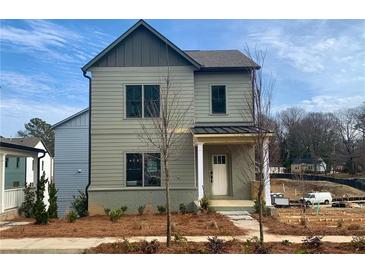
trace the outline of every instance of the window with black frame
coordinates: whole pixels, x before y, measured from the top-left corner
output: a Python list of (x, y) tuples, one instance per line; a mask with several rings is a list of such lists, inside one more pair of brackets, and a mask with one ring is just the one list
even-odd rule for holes
[(126, 174), (127, 172), (126, 185), (129, 186), (142, 186), (142, 168), (143, 162), (141, 153), (127, 153), (126, 156)]
[(161, 186), (161, 182), (160, 178), (161, 174), (160, 153), (126, 153), (126, 187), (142, 187)]
[(161, 176), (160, 171), (160, 154), (158, 153), (145, 153), (144, 156), (144, 186), (159, 186), (161, 185), (160, 176)]
[(160, 115), (160, 89), (159, 85), (145, 85), (144, 88), (144, 117), (159, 117)]
[(211, 86), (211, 106), (212, 114), (226, 114), (226, 87), (222, 85)]
[(142, 117), (142, 85), (127, 85), (126, 88), (126, 117), (129, 118), (138, 118)]

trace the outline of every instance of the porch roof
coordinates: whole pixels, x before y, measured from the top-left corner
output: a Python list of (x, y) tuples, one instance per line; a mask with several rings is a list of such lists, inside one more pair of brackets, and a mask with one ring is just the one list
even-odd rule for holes
[[(196, 126), (192, 128), (192, 132), (194, 135), (198, 135), (203, 134), (205, 135), (208, 134), (255, 134), (260, 132), (260, 128), (253, 126), (229, 126), (223, 125), (225, 126)], [(272, 132), (265, 130), (263, 131), (266, 133), (272, 133)]]

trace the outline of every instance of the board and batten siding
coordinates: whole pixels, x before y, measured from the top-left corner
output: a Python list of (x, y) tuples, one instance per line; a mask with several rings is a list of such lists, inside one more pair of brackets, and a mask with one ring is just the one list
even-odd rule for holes
[(62, 124), (55, 128), (55, 136), (54, 181), (58, 190), (58, 212), (59, 216), (64, 216), (66, 212), (71, 209), (71, 203), (73, 200), (73, 195), (77, 196), (79, 190), (85, 193), (85, 189), (88, 182), (88, 144), (89, 128), (88, 126), (89, 112), (87, 111)]
[[(155, 208), (157, 204), (164, 204), (164, 182), (161, 182), (161, 187), (126, 187), (125, 154), (129, 152), (155, 152), (156, 150), (138, 137), (143, 133), (139, 119), (125, 117), (125, 86), (129, 84), (159, 84), (162, 93), (165, 84), (164, 80), (167, 75), (167, 67), (93, 67), (92, 72), (91, 151), (91, 184), (89, 190), (89, 209), (92, 213), (103, 213), (103, 208), (116, 208), (126, 204), (130, 211), (135, 211), (139, 206), (144, 205), (149, 201), (153, 203)], [(188, 203), (197, 198), (194, 169), (194, 151), (191, 132), (184, 133), (183, 141), (179, 147), (178, 155), (171, 160), (170, 166), (172, 197), (176, 197), (176, 202)], [(190, 110), (186, 118), (186, 128), (190, 128), (193, 124), (194, 116), (194, 77), (193, 68), (188, 66), (170, 67), (171, 92), (176, 92), (180, 94), (179, 106), (183, 111), (190, 106)], [(146, 127), (152, 127), (152, 122), (148, 124), (148, 119), (144, 119)]]
[[(197, 123), (208, 122), (218, 123), (223, 122), (241, 122), (252, 123), (252, 113), (253, 109), (252, 94), (252, 90), (250, 78), (250, 74), (245, 72), (196, 72), (194, 80), (195, 92), (195, 119)], [(226, 86), (226, 114), (211, 114), (211, 85), (222, 85)]]

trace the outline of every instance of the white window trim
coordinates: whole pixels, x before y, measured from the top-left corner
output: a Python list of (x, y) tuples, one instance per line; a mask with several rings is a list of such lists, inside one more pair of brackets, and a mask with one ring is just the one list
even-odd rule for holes
[[(209, 115), (214, 116), (227, 116), (229, 115), (228, 106), (228, 93), (227, 84), (218, 83), (214, 83), (209, 85), (209, 97), (210, 111)], [(224, 86), (225, 88), (225, 113), (213, 113), (212, 110), (212, 87), (215, 86)]]
[[(161, 85), (158, 83), (142, 83), (144, 84), (138, 83), (125, 83), (123, 86), (123, 96), (124, 108), (123, 115), (124, 119), (130, 120), (147, 119), (152, 119), (157, 117), (145, 117), (144, 112), (144, 86), (153, 85), (159, 86), (160, 100), (160, 113), (159, 111), (160, 116), (158, 117), (161, 117)], [(141, 86), (142, 88), (142, 116), (140, 117), (127, 117), (127, 113), (126, 94), (127, 90), (126, 87), (128, 86)]]
[[(161, 158), (161, 154), (160, 152), (152, 151), (133, 151), (135, 152), (130, 151), (126, 151), (125, 153), (124, 151), (124, 184), (123, 188), (128, 189), (136, 188), (141, 189), (159, 188), (160, 189), (164, 188), (162, 185), (162, 178)], [(145, 186), (144, 183), (144, 167), (145, 159), (144, 154), (148, 154), (150, 153), (156, 153), (160, 154), (160, 186)], [(127, 154), (142, 154), (142, 186), (127, 186)]]

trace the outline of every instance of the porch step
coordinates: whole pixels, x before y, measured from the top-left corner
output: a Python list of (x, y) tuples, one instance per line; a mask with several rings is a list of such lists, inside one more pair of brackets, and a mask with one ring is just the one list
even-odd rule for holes
[(255, 209), (253, 208), (254, 204), (255, 203), (251, 200), (210, 200), (209, 203), (209, 208), (211, 208), (215, 210), (216, 211), (223, 211), (240, 212), (244, 211), (251, 212)]

